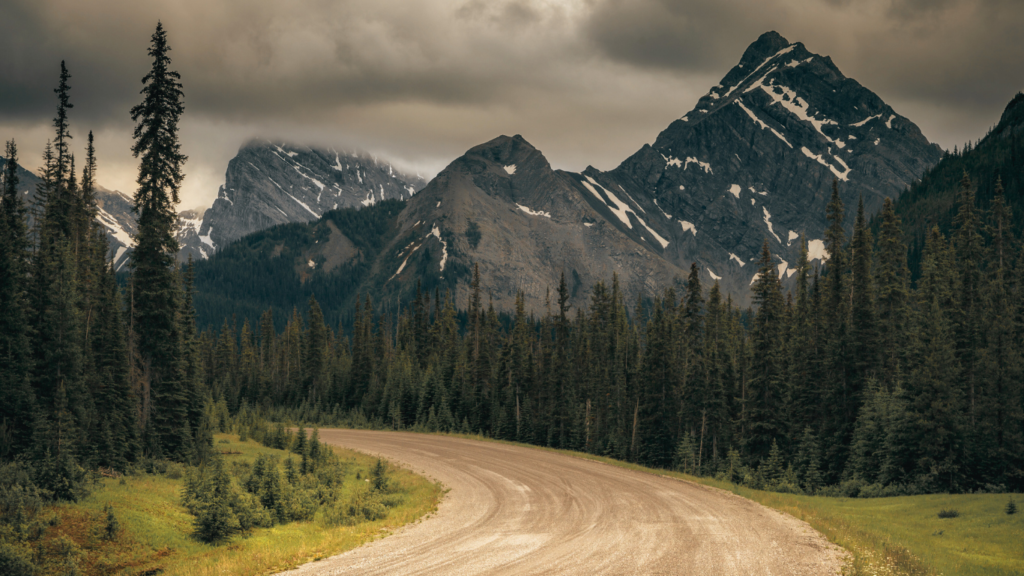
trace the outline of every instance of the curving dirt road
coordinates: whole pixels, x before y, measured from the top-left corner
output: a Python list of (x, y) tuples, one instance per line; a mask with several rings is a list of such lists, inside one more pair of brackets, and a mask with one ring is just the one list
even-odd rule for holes
[(285, 573), (292, 575), (452, 575), (595, 574), (776, 575), (826, 575), (840, 572), (842, 552), (805, 523), (729, 493), (685, 482), (541, 450), (439, 436), (392, 432), (320, 430), (320, 438), (325, 442), (388, 458), (443, 483), (450, 490), (434, 516), (365, 546)]

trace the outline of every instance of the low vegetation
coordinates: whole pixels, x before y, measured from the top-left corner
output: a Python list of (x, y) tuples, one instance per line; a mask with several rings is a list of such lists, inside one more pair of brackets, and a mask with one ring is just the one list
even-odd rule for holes
[(191, 467), (167, 461), (149, 461), (126, 475), (94, 476), (88, 495), (76, 503), (51, 504), (23, 471), (10, 464), (0, 470), (0, 574), (12, 576), (54, 574), (108, 575), (117, 574), (267, 574), (342, 552), (379, 537), (436, 509), (442, 489), (411, 472), (355, 452), (327, 447), (316, 441), (316, 431), (307, 439), (276, 426), (264, 439), (272, 448), (254, 440), (252, 430), (245, 430), (246, 441), (233, 434), (216, 434), (215, 453), (207, 462)]

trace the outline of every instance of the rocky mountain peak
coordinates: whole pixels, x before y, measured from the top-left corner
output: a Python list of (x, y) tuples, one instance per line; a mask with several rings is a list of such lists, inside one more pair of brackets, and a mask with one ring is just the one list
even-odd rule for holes
[(388, 162), (365, 153), (340, 151), (330, 147), (313, 147), (263, 139), (254, 139), (242, 145), (237, 154), (228, 164), (225, 180), (212, 207), (203, 215), (197, 225), (194, 217), (184, 219), (179, 237), (182, 248), (178, 258), (184, 259), (190, 254), (196, 258), (206, 258), (216, 250), (243, 236), (278, 224), (316, 220), (328, 211), (340, 208), (369, 206), (386, 199), (409, 199), (427, 183), (420, 177), (402, 173)]
[[(802, 235), (809, 241), (810, 258), (820, 264), (826, 257), (822, 240), (826, 222), (824, 216), (832, 181), (838, 181), (842, 198), (851, 209), (862, 196), (869, 214), (879, 210), (886, 195), (894, 198), (938, 161), (943, 151), (924, 137), (916, 126), (855, 80), (846, 77), (831, 60), (771, 32), (763, 35), (745, 51), (742, 61), (696, 103), (695, 107), (660, 133), (652, 146), (645, 146), (610, 173), (588, 175), (635, 206), (638, 215), (646, 210), (645, 224), (667, 242), (664, 255), (682, 268), (698, 261), (708, 282), (720, 280), (724, 289), (746, 302), (761, 244), (767, 240), (784, 279), (792, 277)], [(846, 219), (848, 231), (853, 227), (853, 217)]]
[(730, 71), (730, 74), (739, 74), (748, 73), (770, 57), (786, 47), (790, 46), (790, 42), (776, 31), (769, 31), (764, 33), (744, 51), (738, 64), (734, 69)]

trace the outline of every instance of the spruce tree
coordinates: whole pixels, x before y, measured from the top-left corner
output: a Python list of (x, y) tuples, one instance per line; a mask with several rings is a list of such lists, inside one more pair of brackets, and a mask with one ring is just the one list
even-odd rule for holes
[(908, 319), (909, 275), (906, 246), (903, 241), (901, 223), (891, 199), (886, 198), (883, 204), (878, 242), (878, 266), (876, 275), (879, 347), (881, 351), (880, 380), (890, 392), (894, 389), (904, 369)]
[(762, 248), (758, 275), (753, 285), (754, 301), (758, 308), (754, 318), (751, 333), (751, 375), (744, 404), (748, 429), (744, 439), (746, 455), (755, 463), (768, 457), (770, 449), (782, 432), (781, 411), (784, 387), (782, 332), (784, 307), (776, 266), (765, 239)]
[(915, 464), (914, 479), (923, 489), (956, 492), (961, 488), (965, 471), (964, 437), (965, 433), (964, 419), (970, 416), (964, 405), (964, 392), (957, 382), (960, 367), (956, 357), (956, 344), (952, 322), (947, 312), (953, 299), (951, 278), (955, 275), (951, 250), (936, 226), (928, 238), (917, 297), (918, 307), (911, 353), (912, 368), (908, 377), (909, 412), (912, 416), (913, 428), (908, 435), (915, 452), (912, 458)]
[(150, 381), (153, 428), (163, 451), (169, 455), (180, 455), (184, 445), (184, 424), (187, 420), (188, 402), (182, 355), (182, 331), (179, 323), (180, 297), (176, 274), (172, 269), (178, 246), (173, 234), (179, 190), (184, 176), (182, 168), (186, 158), (181, 152), (177, 133), (179, 119), (183, 111), (180, 75), (170, 69), (169, 47), (163, 25), (158, 23), (148, 52), (152, 59), (152, 68), (143, 78), (143, 101), (131, 109), (131, 119), (135, 121), (133, 155), (141, 160), (133, 208), (139, 216), (137, 244), (132, 256), (134, 329), (138, 339), (138, 347)]
[(4, 383), (0, 392), (0, 425), (10, 432), (10, 446), (0, 446), (0, 459), (12, 456), (29, 446), (35, 412), (35, 397), (29, 382), (31, 359), (29, 335), (29, 316), (26, 312), (29, 279), (27, 275), (28, 241), (25, 209), (18, 192), (19, 178), (17, 171), (17, 148), (13, 140), (6, 143), (2, 196), (0, 200), (0, 382)]
[(844, 206), (838, 190), (838, 181), (833, 180), (831, 199), (827, 207), (826, 216), (829, 223), (825, 236), (826, 249), (828, 253), (823, 300), (825, 316), (825, 345), (824, 372), (825, 392), (823, 400), (827, 410), (826, 425), (822, 432), (826, 440), (826, 450), (824, 466), (827, 480), (836, 481), (845, 463), (848, 446), (858, 408), (856, 390), (850, 385), (849, 372), (852, 357), (849, 340), (850, 294), (846, 286), (848, 264), (845, 249), (846, 237), (844, 227)]
[[(104, 269), (99, 282), (99, 299), (96, 305), (96, 320), (93, 329), (94, 368), (98, 385), (92, 390), (97, 411), (102, 415), (102, 424), (111, 439), (100, 450), (99, 464), (121, 470), (137, 457), (140, 450), (138, 429), (136, 396), (131, 386), (126, 328), (123, 318), (121, 295), (112, 265)], [(101, 237), (96, 240), (105, 244), (105, 240)]]
[(959, 292), (954, 310), (954, 321), (958, 360), (960, 365), (959, 384), (967, 397), (970, 427), (974, 429), (977, 417), (977, 389), (981, 384), (978, 379), (978, 351), (981, 326), (981, 308), (980, 304), (982, 239), (980, 234), (981, 222), (975, 204), (975, 190), (966, 171), (961, 181), (957, 197), (958, 211), (953, 221), (955, 230), (953, 240), (957, 262)]
[(856, 405), (860, 406), (862, 393), (868, 380), (876, 377), (878, 368), (877, 323), (875, 309), (873, 278), (871, 269), (872, 261), (872, 236), (864, 214), (863, 196), (859, 200), (852, 244), (852, 285), (850, 337), (853, 370), (850, 378), (851, 394)]

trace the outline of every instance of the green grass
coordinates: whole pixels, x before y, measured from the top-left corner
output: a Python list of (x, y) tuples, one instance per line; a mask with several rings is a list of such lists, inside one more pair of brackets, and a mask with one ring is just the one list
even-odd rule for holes
[[(380, 537), (435, 510), (443, 492), (440, 486), (397, 466), (391, 466), (392, 483), (406, 496), (383, 520), (362, 523), (355, 526), (325, 527), (316, 522), (296, 522), (253, 531), (216, 546), (204, 544), (192, 537), (192, 516), (181, 506), (180, 495), (183, 484), (182, 470), (172, 465), (165, 474), (142, 474), (121, 479), (105, 478), (83, 502), (54, 507), (62, 520), (47, 532), (44, 541), (52, 541), (62, 533), (73, 539), (87, 553), (79, 565), (89, 575), (158, 573), (169, 575), (268, 574), (343, 552)], [(286, 455), (283, 451), (266, 448), (252, 440), (240, 443), (236, 435), (217, 434), (214, 449), (228, 453), (223, 456), (228, 467), (234, 462), (253, 462), (259, 454)], [(351, 490), (363, 482), (376, 458), (332, 446), (343, 459), (352, 463), (345, 479), (346, 490)], [(122, 529), (115, 542), (103, 542), (99, 536), (105, 519), (104, 506), (112, 505)]]
[[(943, 494), (869, 499), (816, 497), (766, 492), (708, 478), (699, 478), (676, 472), (654, 469), (591, 454), (499, 441), (504, 443), (551, 451), (643, 472), (676, 478), (725, 490), (804, 520), (833, 542), (852, 553), (846, 573), (854, 576), (895, 575), (928, 576), (1007, 576), (1024, 574), (1024, 511), (1007, 516), (1005, 508), (1011, 497), (1018, 501), (1018, 509), (1024, 500), (1017, 495), (998, 494), (950, 495)], [(944, 509), (956, 509), (960, 514), (958, 518), (940, 519), (937, 514)], [(495, 441), (478, 435), (451, 434), (468, 439)]]

